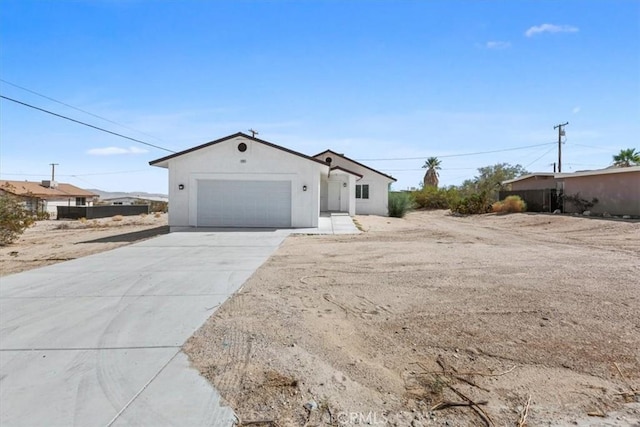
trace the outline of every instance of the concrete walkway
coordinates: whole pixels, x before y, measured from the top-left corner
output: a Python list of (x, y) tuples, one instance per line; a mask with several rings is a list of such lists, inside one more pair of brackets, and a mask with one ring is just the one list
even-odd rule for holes
[(235, 419), (233, 411), (220, 405), (220, 396), (196, 370), (189, 368), (188, 358), (181, 352), (181, 346), (226, 299), (230, 297), (275, 250), (289, 234), (301, 232), (331, 233), (358, 232), (349, 217), (331, 218), (322, 228), (301, 230), (229, 231), (173, 233), (129, 246), (79, 259), (0, 278), (0, 426), (105, 426), (138, 425), (217, 426), (232, 425)]

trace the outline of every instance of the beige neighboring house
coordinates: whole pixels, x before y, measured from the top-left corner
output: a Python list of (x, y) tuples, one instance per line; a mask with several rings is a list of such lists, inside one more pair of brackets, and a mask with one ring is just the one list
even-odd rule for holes
[(48, 212), (53, 219), (57, 214), (57, 206), (92, 206), (98, 195), (70, 184), (45, 180), (41, 182), (0, 180), (0, 191), (12, 194), (22, 199), (27, 209), (35, 213), (39, 213)]
[(554, 173), (531, 173), (533, 174), (528, 174), (509, 180), (502, 182), (503, 185), (508, 185), (512, 191), (542, 190), (547, 189), (556, 189), (556, 181)]
[[(589, 209), (594, 214), (602, 214), (640, 216), (640, 166), (633, 166), (629, 167), (610, 167), (605, 169), (582, 171), (570, 173), (538, 173), (528, 174), (502, 183), (508, 185), (512, 192), (523, 192), (553, 190), (568, 196), (574, 196), (579, 194), (580, 198), (591, 201), (594, 197), (599, 201)], [(562, 207), (562, 211), (568, 213), (581, 213), (576, 206), (565, 200)]]
[[(555, 176), (564, 194), (569, 195), (580, 194), (581, 198), (590, 200), (597, 197), (598, 201), (590, 210), (594, 214), (608, 213), (612, 215), (621, 215), (640, 216), (640, 165), (630, 167), (612, 167), (607, 169), (556, 174)], [(575, 207), (565, 202), (564, 211), (569, 213), (576, 212)]]

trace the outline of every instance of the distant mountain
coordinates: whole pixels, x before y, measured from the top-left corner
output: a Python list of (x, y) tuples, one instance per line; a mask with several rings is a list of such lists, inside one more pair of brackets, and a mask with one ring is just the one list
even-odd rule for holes
[(110, 192), (104, 191), (97, 189), (88, 189), (86, 190), (98, 195), (102, 200), (107, 199), (125, 197), (155, 198), (168, 198), (168, 195), (159, 193), (135, 192)]

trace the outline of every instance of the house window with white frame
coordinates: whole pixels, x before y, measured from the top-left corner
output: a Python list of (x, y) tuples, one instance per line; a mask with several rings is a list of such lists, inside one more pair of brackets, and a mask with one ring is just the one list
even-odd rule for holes
[(358, 184), (355, 186), (356, 194), (356, 199), (369, 199), (369, 184)]

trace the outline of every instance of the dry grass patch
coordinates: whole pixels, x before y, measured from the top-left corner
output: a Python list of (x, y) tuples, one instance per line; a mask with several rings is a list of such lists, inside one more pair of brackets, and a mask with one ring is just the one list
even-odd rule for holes
[(509, 196), (502, 201), (495, 202), (492, 206), (492, 212), (497, 213), (520, 213), (526, 211), (526, 204), (518, 195)]

